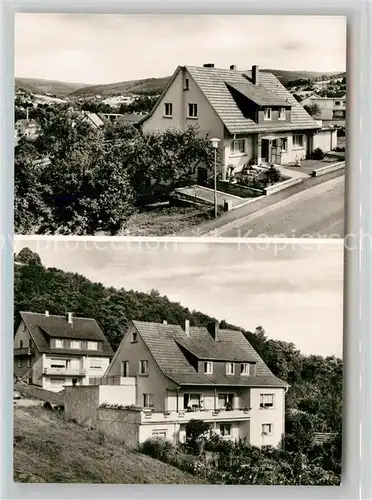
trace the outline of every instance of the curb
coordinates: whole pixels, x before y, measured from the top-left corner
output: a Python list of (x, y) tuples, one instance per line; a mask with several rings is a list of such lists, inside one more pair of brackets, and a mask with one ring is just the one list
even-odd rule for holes
[(345, 161), (343, 161), (338, 163), (325, 166), (326, 167), (321, 167), (312, 171), (311, 176), (314, 177), (318, 177), (322, 175), (336, 171), (341, 170), (346, 167), (345, 166)]

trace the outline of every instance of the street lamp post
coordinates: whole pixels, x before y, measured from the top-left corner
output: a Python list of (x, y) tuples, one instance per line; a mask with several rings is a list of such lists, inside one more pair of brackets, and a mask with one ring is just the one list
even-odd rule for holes
[(212, 138), (211, 141), (212, 145), (214, 149), (214, 213), (216, 219), (218, 215), (217, 194), (217, 150), (219, 145), (220, 139), (216, 138)]

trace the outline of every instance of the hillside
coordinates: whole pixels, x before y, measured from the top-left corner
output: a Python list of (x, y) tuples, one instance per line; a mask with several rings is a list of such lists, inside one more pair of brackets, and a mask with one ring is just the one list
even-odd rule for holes
[(149, 78), (137, 80), (125, 81), (111, 84), (97, 85), (81, 88), (76, 90), (70, 94), (70, 97), (74, 97), (76, 98), (100, 95), (104, 97), (121, 94), (130, 93), (136, 94), (147, 93), (154, 94), (161, 93), (171, 77), (162, 77), (160, 78)]
[[(15, 78), (15, 82), (18, 87), (29, 92), (36, 93), (49, 93), (59, 96), (68, 96), (72, 98), (78, 98), (93, 97), (97, 95), (104, 97), (126, 94), (130, 93), (135, 94), (158, 94), (162, 92), (171, 77), (169, 76), (154, 78), (148, 78), (103, 84), (92, 85), (79, 83), (73, 83), (27, 78)], [(275, 69), (260, 69), (264, 72), (272, 72), (285, 84), (289, 81), (302, 78), (305, 79), (313, 79), (328, 76), (330, 77), (340, 75), (344, 77), (345, 73), (335, 72), (330, 72), (326, 73), (310, 71), (291, 71)]]
[(37, 407), (15, 407), (14, 412), (14, 478), (15, 482), (56, 483), (100, 483), (125, 484), (201, 484), (201, 480), (164, 463), (128, 449), (121, 443), (101, 437), (97, 432), (83, 428), (71, 422), (64, 422), (63, 417), (59, 412), (50, 411)]
[(273, 69), (263, 69), (260, 71), (273, 73), (284, 85), (289, 81), (300, 79), (308, 79), (313, 80), (320, 77), (325, 76), (332, 77), (340, 75), (344, 77), (345, 73), (335, 72), (330, 72), (322, 73), (324, 72), (306, 71), (293, 71)]
[(44, 94), (49, 93), (58, 96), (66, 96), (72, 92), (78, 89), (85, 87), (90, 85), (81, 83), (61, 82), (60, 81), (48, 80), (32, 78), (27, 78), (15, 77), (15, 84), (18, 88), (30, 93), (39, 94)]

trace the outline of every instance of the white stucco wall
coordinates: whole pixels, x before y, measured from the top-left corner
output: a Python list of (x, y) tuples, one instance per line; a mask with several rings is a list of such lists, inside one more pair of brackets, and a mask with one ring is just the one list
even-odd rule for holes
[[(276, 447), (280, 445), (285, 428), (285, 418), (284, 414), (285, 410), (285, 389), (253, 388), (251, 391), (251, 408), (252, 406), (250, 424), (250, 442), (252, 445), (260, 447), (266, 445), (270, 445)], [(274, 394), (274, 408), (260, 409), (260, 394)], [(262, 424), (272, 424), (272, 435), (262, 436)]]
[(116, 404), (125, 406), (134, 405), (136, 404), (136, 382), (135, 378), (128, 378), (127, 384), (118, 386), (119, 385), (99, 385), (99, 404), (107, 403), (108, 404), (114, 405)]
[[(204, 95), (194, 81), (186, 69), (181, 68), (174, 80), (166, 92), (162, 97), (152, 115), (142, 123), (142, 130), (145, 132), (164, 132), (165, 130), (174, 128), (184, 130), (190, 126), (197, 127), (201, 136), (216, 137), (223, 140), (223, 124), (214, 110)], [(195, 119), (191, 118), (187, 118), (188, 110), (188, 103), (195, 103), (198, 107), (198, 117)], [(164, 117), (164, 103), (172, 103), (173, 111), (173, 118)], [(184, 90), (184, 81), (187, 77), (189, 81), (189, 90)]]
[(234, 166), (234, 172), (240, 171), (254, 156), (254, 138), (253, 134), (248, 136), (240, 137), (236, 137), (236, 139), (244, 139), (245, 143), (245, 153), (233, 153), (232, 147), (233, 137), (226, 137), (223, 142), (224, 152), (224, 163), (226, 168), (230, 165)]
[(333, 149), (337, 146), (337, 131), (335, 130), (321, 130), (318, 134), (314, 135), (314, 149), (319, 147), (321, 149), (325, 152), (331, 151)]

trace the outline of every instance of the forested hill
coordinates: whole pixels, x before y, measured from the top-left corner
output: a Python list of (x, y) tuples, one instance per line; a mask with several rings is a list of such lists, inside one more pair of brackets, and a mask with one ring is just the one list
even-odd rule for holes
[[(95, 318), (115, 351), (130, 320), (135, 319), (145, 321), (161, 322), (165, 320), (169, 323), (183, 325), (186, 318), (192, 326), (209, 326), (216, 319), (198, 311), (191, 311), (179, 303), (170, 301), (166, 296), (162, 296), (155, 289), (148, 293), (103, 286), (101, 283), (93, 283), (81, 275), (53, 268), (47, 268), (42, 265), (39, 255), (25, 247), (15, 258), (14, 309), (15, 329), (20, 321), (19, 311), (43, 312), (47, 310), (52, 314), (66, 314), (69, 310), (78, 316)], [(342, 419), (342, 361), (334, 357), (303, 356), (292, 343), (268, 339), (262, 326), (253, 333), (222, 321), (220, 327), (241, 330), (268, 365), (275, 375), (289, 383), (291, 387), (287, 395), (287, 408), (296, 408), (310, 417), (306, 421), (306, 426), (312, 425), (315, 430), (322, 432), (340, 432)]]

